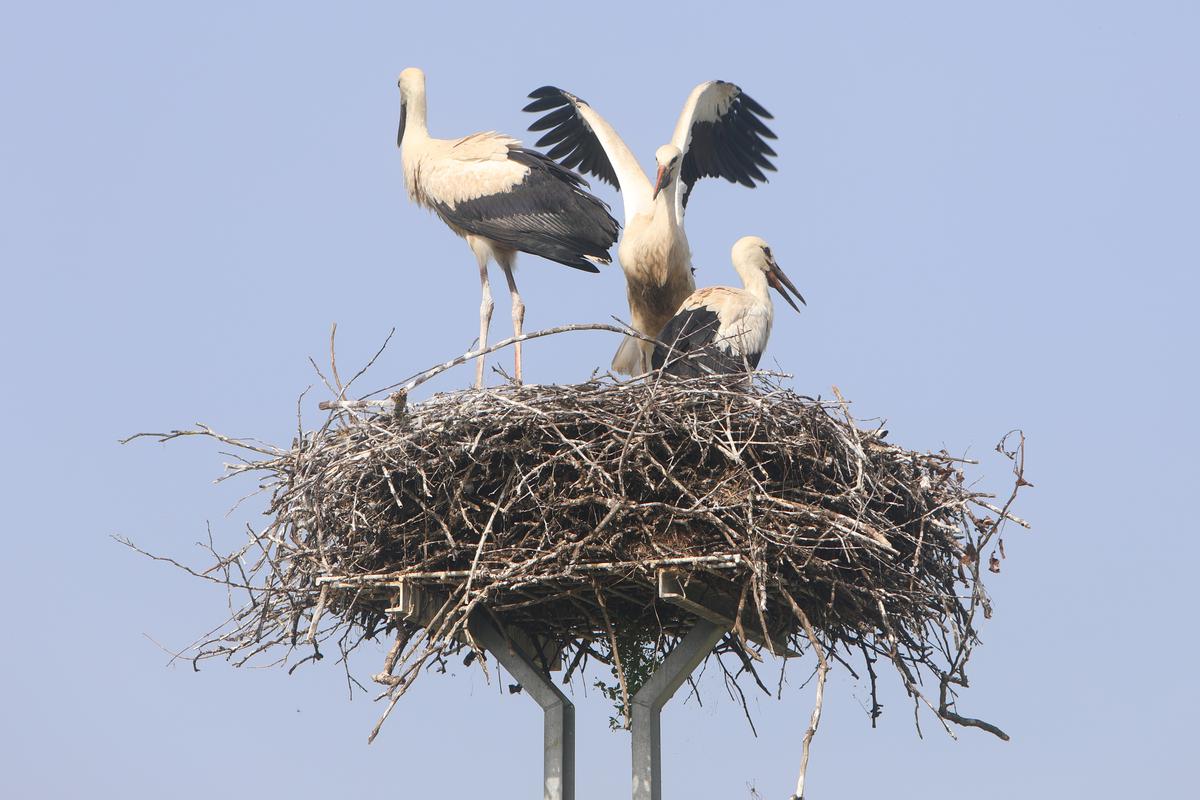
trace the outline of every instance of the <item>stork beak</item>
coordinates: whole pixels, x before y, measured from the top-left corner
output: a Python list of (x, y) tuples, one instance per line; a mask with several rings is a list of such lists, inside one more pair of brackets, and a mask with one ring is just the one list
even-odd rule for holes
[(402, 98), (397, 137), (397, 145), (398, 147), (402, 146), (402, 142), (405, 130), (406, 118), (406, 104)]
[(652, 199), (656, 199), (658, 195), (667, 185), (670, 179), (670, 171), (668, 167), (659, 165), (653, 192)]
[(771, 269), (767, 274), (768, 281), (772, 287), (776, 289), (784, 298), (792, 308), (798, 312), (801, 311), (786, 290), (790, 290), (791, 292), (800, 303), (806, 305), (806, 301), (787, 276), (773, 260), (771, 263)]

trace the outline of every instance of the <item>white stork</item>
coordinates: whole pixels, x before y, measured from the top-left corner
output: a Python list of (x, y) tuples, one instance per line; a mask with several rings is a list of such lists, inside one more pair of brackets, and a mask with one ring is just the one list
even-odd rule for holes
[(690, 295), (663, 329), (653, 351), (652, 366), (667, 374), (683, 377), (743, 372), (757, 367), (768, 340), (773, 322), (773, 306), (768, 290), (768, 285), (776, 289), (795, 310), (800, 310), (786, 290), (791, 291), (802, 304), (804, 299), (776, 262), (767, 243), (758, 236), (746, 236), (735, 242), (731, 254), (733, 265), (743, 281), (743, 289), (721, 286), (704, 288)]
[[(477, 133), (458, 139), (433, 139), (427, 129), (425, 75), (419, 68), (407, 68), (400, 75), (401, 110), (397, 143), (401, 150), (405, 181), (410, 199), (434, 212), (456, 233), (465, 238), (476, 256), (482, 289), (479, 348), (485, 349), (493, 306), (487, 268), (489, 259), (494, 259), (504, 271), (512, 299), (512, 319), (516, 336), (522, 333), (524, 306), (513, 277), (517, 251), (529, 253), (587, 272), (599, 272), (593, 262), (610, 263), (609, 250), (616, 241), (618, 226), (605, 204), (581, 188), (588, 184), (577, 174), (537, 152), (521, 147), (519, 140), (494, 132)], [(521, 381), (521, 345), (515, 344), (515, 380)], [(484, 356), (477, 360), (476, 387), (483, 386)]]
[[(685, 103), (670, 141), (656, 151), (657, 173), (652, 184), (625, 143), (606, 120), (581, 98), (549, 85), (533, 91), (526, 112), (547, 112), (529, 127), (534, 131), (550, 129), (536, 144), (540, 147), (554, 145), (547, 155), (569, 168), (577, 168), (617, 187), (624, 197), (624, 232), (617, 254), (627, 280), (627, 291), (633, 329), (655, 338), (682, 302), (694, 289), (690, 251), (683, 225), (684, 211), (693, 185), (700, 177), (715, 176), (750, 187), (767, 180), (763, 170), (775, 170), (768, 157), (776, 155), (765, 140), (776, 136), (761, 120), (772, 115), (734, 84), (723, 81), (708, 81), (695, 87)], [(613, 360), (612, 369), (625, 374), (645, 373), (649, 368), (653, 344), (627, 337)]]

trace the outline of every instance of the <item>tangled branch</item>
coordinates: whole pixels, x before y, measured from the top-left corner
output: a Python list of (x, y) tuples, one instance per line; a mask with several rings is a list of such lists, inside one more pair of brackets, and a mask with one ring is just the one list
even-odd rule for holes
[[(631, 691), (616, 644), (631, 631), (646, 631), (641, 652), (665, 653), (696, 617), (683, 595), (724, 603), (733, 629), (713, 653), (737, 661), (726, 679), (766, 687), (757, 672), (764, 651), (815, 654), (819, 663), (818, 704), (804, 739), (804, 761), (819, 718), (819, 700), (828, 668), (862, 655), (875, 692), (876, 662), (892, 664), (912, 699), (943, 721), (1005, 734), (993, 725), (958, 714), (955, 705), (977, 637), (978, 617), (992, 614), (980, 565), (993, 542), (1003, 558), (1002, 522), (1028, 525), (1010, 512), (1014, 497), (1023, 484), (1023, 440), (1000, 447), (1014, 461), (1017, 484), (1006, 503), (968, 488), (960, 457), (904, 449), (854, 422), (843, 399), (833, 403), (802, 397), (763, 373), (748, 382), (717, 378), (620, 382), (606, 377), (564, 386), (508, 386), (438, 395), (420, 404), (348, 401), (335, 369), (336, 396), (325, 424), (282, 449), (231, 439), (205, 427), (147, 437), (205, 436), (242, 449), (246, 459), (229, 471), (253, 474), (271, 493), (267, 523), (232, 554), (210, 549), (216, 564), (200, 574), (242, 595), (225, 625), (194, 647), (194, 659), (225, 658), (238, 665), (265, 659), (315, 661), (332, 641), (344, 657), (365, 641), (384, 637), (392, 642), (376, 681), (390, 709), (425, 668), (473, 646), (466, 623), (473, 613), (487, 613), (538, 657), (544, 670), (567, 664), (566, 680), (597, 660), (615, 671), (614, 697), (626, 705)], [(923, 695), (924, 675), (939, 689), (936, 704)], [(425, 606), (414, 612), (414, 588)], [(664, 594), (664, 579), (680, 588)], [(988, 568), (999, 569), (994, 550)]]

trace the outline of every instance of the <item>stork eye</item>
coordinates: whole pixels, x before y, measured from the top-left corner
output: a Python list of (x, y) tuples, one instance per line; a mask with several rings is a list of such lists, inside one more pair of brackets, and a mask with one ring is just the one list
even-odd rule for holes
[(771, 257), (771, 251), (769, 247), (763, 246), (762, 250), (765, 256), (770, 257)]

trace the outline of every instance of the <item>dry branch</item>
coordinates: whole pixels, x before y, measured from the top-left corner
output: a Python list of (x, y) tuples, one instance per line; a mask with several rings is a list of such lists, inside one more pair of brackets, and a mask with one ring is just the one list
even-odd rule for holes
[[(348, 401), (335, 370), (336, 399), (326, 423), (283, 450), (225, 437), (204, 426), (159, 437), (206, 436), (244, 450), (247, 460), (230, 471), (255, 474), (271, 494), (267, 524), (231, 557), (212, 551), (220, 568), (202, 574), (247, 594), (226, 626), (195, 648), (196, 660), (221, 656), (238, 664), (299, 652), (303, 658), (333, 640), (344, 656), (368, 639), (392, 639), (383, 671), (374, 676), (392, 706), (422, 670), (471, 645), (465, 627), (471, 613), (483, 612), (581, 674), (592, 658), (616, 667), (623, 695), (628, 693), (615, 642), (627, 631), (646, 631), (660, 652), (692, 624), (687, 610), (659, 598), (655, 572), (669, 565), (687, 583), (728, 600), (736, 629), (713, 652), (736, 655), (738, 671), (763, 687), (754, 667), (763, 657), (746, 635), (818, 655), (818, 702), (804, 739), (804, 761), (818, 722), (825, 672), (855, 653), (866, 659), (874, 697), (877, 660), (893, 664), (908, 692), (946, 721), (1003, 732), (954, 711), (954, 688), (966, 686), (965, 665), (976, 642), (977, 611), (991, 615), (979, 562), (1005, 520), (1025, 523), (966, 484), (961, 457), (903, 449), (856, 425), (844, 400), (828, 403), (803, 397), (761, 374), (750, 382), (716, 378), (619, 382), (605, 377), (570, 386), (508, 386), (438, 395), (418, 404)], [(427, 620), (400, 613), (397, 602), (412, 586), (438, 599)], [(940, 690), (936, 706), (919, 693), (923, 674)], [(440, 369), (469, 359), (471, 353), (419, 374), (403, 391)], [(1022, 451), (1009, 448), (1021, 487)]]

